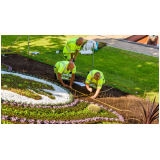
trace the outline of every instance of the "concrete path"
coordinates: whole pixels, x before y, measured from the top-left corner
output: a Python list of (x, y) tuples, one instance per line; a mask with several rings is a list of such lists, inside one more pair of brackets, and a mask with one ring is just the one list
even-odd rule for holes
[[(107, 43), (107, 45), (112, 47), (119, 48), (125, 50), (132, 51), (134, 52), (143, 54), (156, 57), (159, 57), (159, 47), (155, 46), (147, 45), (148, 44), (143, 44), (135, 42), (127, 41), (123, 39), (126, 38), (130, 36), (130, 35), (127, 36), (121, 35), (116, 36), (110, 35), (111, 36), (107, 35), (92, 35), (84, 38), (86, 39), (84, 40), (95, 40), (97, 42), (103, 42)], [(115, 38), (110, 38), (113, 37)]]

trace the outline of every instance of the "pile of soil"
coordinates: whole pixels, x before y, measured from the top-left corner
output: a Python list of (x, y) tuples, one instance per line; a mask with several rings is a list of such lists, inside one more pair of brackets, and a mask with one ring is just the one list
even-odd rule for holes
[(98, 49), (102, 49), (101, 48), (107, 45), (107, 43), (103, 42), (98, 42)]
[[(98, 104), (103, 105), (108, 108), (112, 109), (116, 111), (123, 116), (128, 123), (138, 123), (138, 121), (132, 118), (136, 118), (135, 112), (131, 112), (130, 108), (134, 109), (133, 105), (134, 106), (141, 108), (141, 107), (140, 103), (135, 99), (140, 99), (141, 103), (145, 106), (147, 106), (147, 101), (144, 99), (139, 98), (126, 92), (124, 92), (118, 89), (110, 87), (111, 86), (104, 85), (99, 95), (95, 100), (85, 96), (84, 94), (89, 94), (89, 92), (85, 87), (81, 87), (77, 84), (73, 84), (73, 90), (69, 88), (67, 89), (73, 94), (74, 98), (82, 99), (86, 101), (93, 102)], [(10, 66), (11, 66), (13, 71), (24, 73), (32, 75), (37, 75), (35, 76), (41, 77), (60, 84), (55, 78), (55, 76), (53, 66), (48, 65), (23, 56), (18, 54), (6, 54), (6, 56), (1, 56), (1, 62)], [(75, 76), (75, 81), (82, 82), (84, 82), (86, 78), (78, 75)], [(158, 119), (155, 123), (159, 123)], [(109, 105), (113, 106), (114, 108), (110, 107)], [(84, 93), (83, 94), (79, 93), (80, 92)], [(97, 100), (99, 101), (97, 103), (96, 99)]]

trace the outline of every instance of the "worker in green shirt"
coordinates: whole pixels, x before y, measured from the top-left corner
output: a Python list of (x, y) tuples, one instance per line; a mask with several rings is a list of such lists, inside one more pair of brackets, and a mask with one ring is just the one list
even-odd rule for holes
[(86, 87), (88, 91), (92, 92), (92, 88), (89, 87), (92, 87), (96, 89), (95, 95), (91, 97), (91, 98), (95, 99), (99, 94), (102, 87), (102, 86), (105, 82), (104, 76), (102, 72), (97, 70), (92, 70), (88, 75), (86, 80), (85, 83)]
[[(65, 60), (72, 61), (73, 61), (73, 58), (75, 62), (77, 57), (77, 56), (80, 49), (81, 49), (81, 45), (83, 44), (83, 38), (81, 37), (79, 38), (73, 38), (67, 41), (67, 43), (64, 48), (63, 51), (64, 56)], [(74, 54), (75, 52), (75, 56)]]
[[(76, 67), (72, 61), (60, 61), (56, 63), (54, 67), (54, 70), (56, 77), (61, 83), (64, 87), (68, 87), (72, 88), (72, 86), (75, 76), (76, 71)], [(64, 83), (63, 80), (69, 80), (70, 78), (70, 84), (69, 86)], [(72, 75), (69, 73), (72, 72)]]

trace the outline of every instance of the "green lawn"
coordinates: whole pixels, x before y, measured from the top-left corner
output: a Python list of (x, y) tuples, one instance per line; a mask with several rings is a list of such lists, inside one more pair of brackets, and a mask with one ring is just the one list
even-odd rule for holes
[[(30, 35), (29, 38), (29, 50), (30, 52), (37, 51), (44, 54), (45, 53), (53, 51), (60, 49), (64, 49), (63, 48), (67, 41), (68, 40), (75, 37), (84, 37), (84, 35)], [(28, 35), (23, 35), (15, 42), (18, 37), (20, 36), (16, 35), (1, 35), (1, 45), (6, 47), (9, 48), (14, 42), (16, 43), (11, 47), (14, 49), (16, 49), (28, 53)]]
[[(135, 94), (136, 93), (131, 90), (135, 90), (142, 94), (146, 93), (144, 94), (149, 95), (151, 102), (156, 95), (156, 102), (159, 102), (159, 58), (136, 53), (132, 52), (107, 46), (95, 52), (94, 57), (94, 65), (93, 69), (98, 69), (104, 73), (105, 78), (107, 82), (106, 84), (111, 86), (115, 83), (118, 83), (114, 87), (130, 93)], [(40, 55), (36, 55), (35, 57), (31, 56), (32, 58), (52, 65), (58, 61), (63, 60), (63, 55), (61, 51), (58, 55), (54, 52), (57, 50), (62, 50), (67, 40), (73, 37), (81, 37), (79, 36), (86, 37), (83, 35), (76, 35), (72, 36), (64, 35), (49, 35), (41, 36), (35, 35), (37, 36), (29, 36), (30, 40), (30, 51), (36, 51), (40, 52)], [(82, 55), (79, 53), (76, 63), (77, 70), (85, 74), (92, 69), (92, 55)], [(20, 51), (24, 51), (24, 54), (28, 52), (28, 35), (23, 35), (13, 46), (11, 50), (15, 49)], [(18, 38), (18, 35), (7, 36), (3, 35), (1, 37), (1, 45), (7, 48), (11, 46), (14, 41)], [(126, 89), (124, 86), (125, 86), (131, 89)], [(138, 97), (143, 95), (137, 94)], [(113, 83), (107, 83), (112, 81)], [(86, 75), (80, 74), (84, 76)], [(20, 54), (24, 55), (23, 53)]]

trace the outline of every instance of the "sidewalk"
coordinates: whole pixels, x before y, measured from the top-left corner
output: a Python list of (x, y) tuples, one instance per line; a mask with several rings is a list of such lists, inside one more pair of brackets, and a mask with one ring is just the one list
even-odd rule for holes
[[(93, 35), (83, 38), (86, 40), (95, 40), (97, 42), (103, 42), (107, 43), (107, 45), (112, 47), (119, 48), (125, 50), (132, 51), (134, 52), (143, 54), (156, 57), (159, 57), (159, 47), (143, 44), (135, 42), (127, 41), (123, 39), (128, 37), (123, 35), (121, 35), (115, 36), (111, 35)], [(129, 37), (130, 35), (127, 36)], [(112, 38), (113, 37), (115, 38)]]

